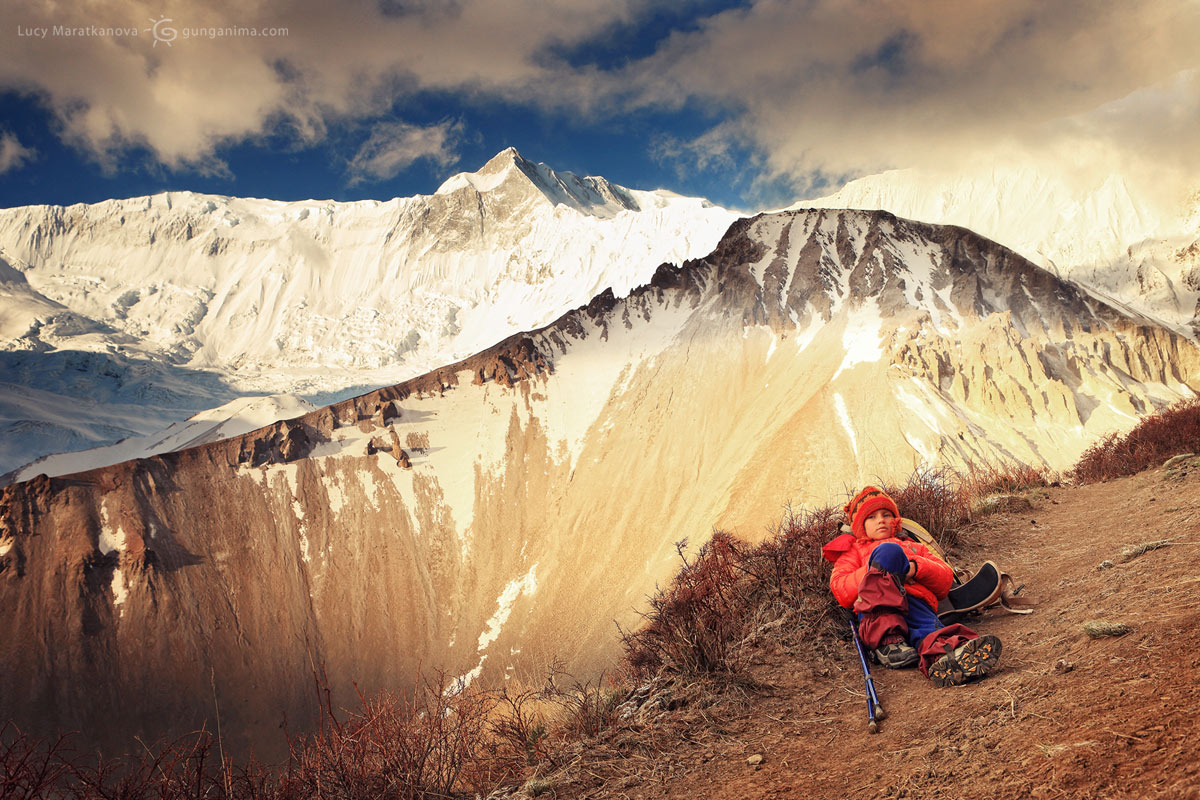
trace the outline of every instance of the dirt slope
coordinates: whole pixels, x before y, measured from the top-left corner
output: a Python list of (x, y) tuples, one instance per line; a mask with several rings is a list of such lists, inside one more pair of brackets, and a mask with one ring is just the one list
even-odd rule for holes
[[(1005, 646), (1001, 669), (985, 681), (939, 691), (915, 671), (873, 671), (889, 716), (878, 735), (868, 735), (861, 674), (850, 642), (828, 648), (808, 642), (767, 641), (756, 654), (752, 677), (768, 689), (729, 696), (705, 709), (694, 703), (661, 715), (640, 730), (621, 730), (583, 750), (552, 791), (559, 797), (632, 798), (1176, 798), (1200, 798), (1200, 743), (1196, 719), (1200, 690), (1200, 458), (1180, 468), (1160, 469), (1097, 486), (1050, 489), (1033, 498), (1033, 508), (999, 514), (970, 529), (954, 558), (972, 566), (990, 557), (1026, 584), (1025, 594), (1040, 601), (1036, 613), (1025, 618), (992, 611), (972, 623), (979, 631), (999, 634)], [(1125, 623), (1132, 628), (1125, 636), (1091, 639), (1082, 624), (1097, 619)], [(1126, 561), (1120, 553), (1129, 546), (1167, 538), (1173, 543)], [(764, 757), (759, 767), (747, 762), (755, 754)]]

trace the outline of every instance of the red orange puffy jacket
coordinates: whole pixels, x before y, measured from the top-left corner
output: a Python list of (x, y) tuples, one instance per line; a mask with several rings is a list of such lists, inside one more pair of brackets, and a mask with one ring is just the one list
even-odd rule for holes
[(836, 545), (844, 551), (836, 558), (829, 587), (842, 607), (851, 608), (857, 596), (859, 586), (868, 569), (869, 556), (875, 547), (886, 542), (896, 543), (902, 547), (909, 559), (917, 564), (917, 571), (911, 582), (905, 584), (906, 591), (913, 596), (923, 599), (936, 612), (939, 600), (946, 597), (953, 584), (954, 575), (952, 569), (923, 544), (906, 539), (891, 537), (879, 540), (853, 537), (847, 534), (830, 543), (826, 548), (827, 553)]

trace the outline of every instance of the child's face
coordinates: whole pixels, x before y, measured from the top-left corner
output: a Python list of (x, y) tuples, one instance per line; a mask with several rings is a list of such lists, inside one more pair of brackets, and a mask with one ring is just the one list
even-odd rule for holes
[(864, 528), (867, 538), (874, 540), (889, 538), (893, 533), (893, 525), (891, 521), (895, 517), (889, 509), (878, 509), (867, 517), (864, 522)]

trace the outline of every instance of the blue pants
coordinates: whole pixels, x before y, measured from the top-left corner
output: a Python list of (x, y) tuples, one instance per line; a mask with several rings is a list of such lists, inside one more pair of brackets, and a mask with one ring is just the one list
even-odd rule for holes
[[(907, 598), (908, 609), (904, 616), (904, 621), (908, 628), (906, 639), (915, 648), (928, 634), (945, 627), (926, 601), (908, 594)], [(862, 612), (856, 615), (860, 623), (864, 616)]]
[(908, 594), (908, 611), (904, 616), (909, 628), (907, 638), (908, 642), (915, 647), (930, 633), (944, 626), (930, 606), (921, 599)]

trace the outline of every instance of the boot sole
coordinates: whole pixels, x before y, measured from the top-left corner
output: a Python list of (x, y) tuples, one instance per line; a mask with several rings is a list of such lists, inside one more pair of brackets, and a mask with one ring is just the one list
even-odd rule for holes
[(941, 688), (959, 685), (965, 682), (961, 667), (951, 656), (947, 655), (937, 660), (929, 669), (928, 676), (935, 686)]
[(1001, 641), (995, 635), (987, 634), (970, 641), (961, 648), (961, 652), (956, 654), (956, 659), (962, 669), (964, 675), (968, 680), (987, 675), (997, 667), (1002, 649)]
[(994, 635), (988, 634), (972, 640), (959, 648), (954, 655), (946, 655), (936, 661), (929, 669), (929, 678), (938, 687), (956, 686), (987, 675), (997, 667), (1002, 648), (1001, 641)]

